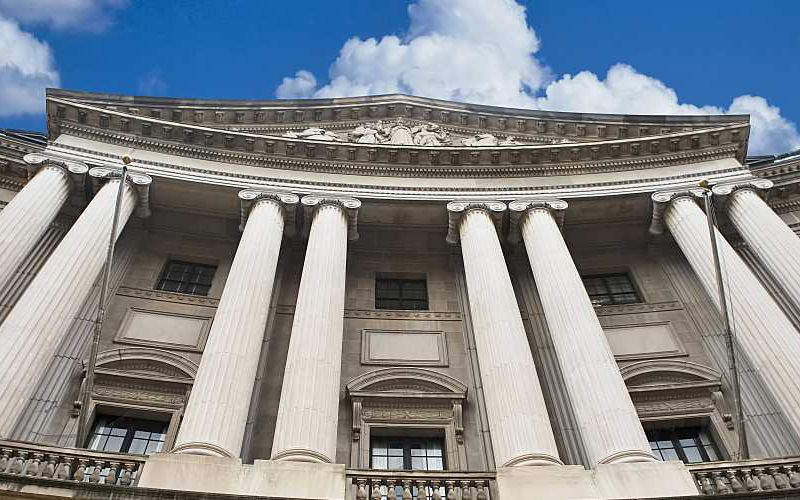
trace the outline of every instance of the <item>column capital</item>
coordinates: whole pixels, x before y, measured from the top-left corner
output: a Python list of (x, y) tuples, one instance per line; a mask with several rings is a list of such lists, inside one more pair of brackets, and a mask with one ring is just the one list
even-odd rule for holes
[(333, 205), (339, 207), (347, 217), (348, 221), (348, 240), (353, 241), (358, 239), (357, 223), (358, 211), (361, 205), (361, 201), (355, 198), (346, 196), (341, 196), (334, 194), (310, 194), (302, 197), (300, 201), (303, 206), (305, 218), (303, 233), (307, 236), (309, 233), (314, 211), (318, 208), (325, 205)]
[(527, 198), (515, 200), (509, 203), (510, 219), (508, 241), (515, 244), (520, 242), (522, 237), (520, 229), (520, 224), (524, 216), (534, 210), (543, 210), (549, 212), (559, 227), (563, 227), (565, 212), (568, 207), (568, 203), (564, 200), (553, 198)]
[(721, 183), (713, 186), (712, 191), (715, 196), (726, 197), (737, 191), (744, 190), (750, 190), (755, 192), (761, 196), (775, 185), (771, 180), (758, 178), (754, 178), (738, 181)]
[(51, 168), (59, 170), (65, 173), (71, 182), (71, 190), (78, 191), (83, 184), (84, 177), (89, 170), (89, 166), (82, 162), (40, 153), (29, 153), (22, 158), (27, 165), (28, 179), (32, 178), (38, 171), (44, 168)]
[(677, 199), (684, 198), (696, 199), (701, 197), (707, 188), (692, 186), (677, 188), (670, 190), (666, 190), (655, 192), (651, 195), (653, 206), (651, 221), (649, 228), (650, 234), (657, 235), (661, 235), (665, 233), (665, 227), (664, 216), (667, 208), (671, 202)]
[[(135, 211), (135, 215), (140, 218), (147, 218), (152, 214), (149, 205), (149, 187), (152, 182), (152, 178), (147, 174), (139, 172), (133, 172), (129, 170), (127, 173), (126, 182), (137, 194)], [(94, 167), (89, 170), (89, 175), (95, 180), (97, 184), (114, 179), (120, 178), (122, 174), (122, 169), (117, 167)]]
[(476, 200), (474, 201), (452, 201), (447, 204), (448, 216), (448, 233), (445, 241), (451, 244), (458, 244), (460, 240), (458, 226), (464, 215), (471, 210), (480, 210), (485, 212), (490, 216), (499, 234), (501, 229), (502, 219), (504, 213), (507, 207), (505, 203), (499, 201), (487, 200)]
[(296, 233), (295, 218), (296, 206), (299, 202), (300, 198), (295, 194), (289, 192), (271, 191), (247, 188), (239, 192), (238, 196), (241, 202), (241, 210), (239, 231), (244, 231), (247, 220), (251, 211), (254, 206), (261, 202), (267, 203), (272, 202), (278, 204), (282, 210), (284, 217), (284, 233), (288, 236), (292, 236)]

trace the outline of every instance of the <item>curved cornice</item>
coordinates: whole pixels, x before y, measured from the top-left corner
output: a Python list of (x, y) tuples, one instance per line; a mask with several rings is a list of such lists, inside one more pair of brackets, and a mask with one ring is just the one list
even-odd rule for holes
[[(81, 102), (52, 96), (48, 97), (48, 122), (51, 140), (64, 133), (120, 144), (127, 143), (172, 150), (172, 154), (192, 156), (213, 155), (230, 157), (234, 162), (251, 157), (260, 161), (299, 158), (336, 164), (341, 173), (347, 173), (356, 164), (374, 167), (360, 169), (369, 171), (378, 166), (379, 175), (440, 175), (449, 168), (457, 175), (475, 176), (482, 169), (503, 167), (512, 170), (572, 164), (600, 162), (622, 163), (626, 161), (672, 155), (694, 154), (722, 148), (728, 156), (744, 159), (749, 128), (746, 121), (691, 118), (698, 124), (686, 127), (675, 117), (658, 117), (660, 122), (672, 125), (655, 131), (636, 123), (636, 134), (629, 131), (628, 117), (622, 117), (610, 132), (607, 126), (596, 123), (575, 125), (575, 134), (579, 140), (562, 144), (534, 144), (474, 147), (464, 146), (431, 147), (384, 144), (362, 144), (308, 140), (249, 132), (221, 127), (222, 123), (190, 122), (179, 116), (162, 117), (160, 110), (155, 116), (142, 116), (137, 108), (102, 107), (96, 103)], [(571, 133), (566, 124), (557, 122), (555, 137), (567, 138)], [(517, 132), (504, 126), (500, 131), (510, 136)], [(449, 120), (442, 116), (439, 125), (451, 127)], [(295, 127), (309, 126), (316, 123), (299, 121)], [(529, 129), (520, 120), (519, 133)], [(412, 110), (410, 119), (426, 119), (415, 115)], [(547, 122), (543, 122), (543, 133), (547, 134)], [(478, 129), (495, 130), (487, 125)], [(518, 175), (532, 175), (520, 171)], [(467, 119), (463, 125), (471, 125)]]

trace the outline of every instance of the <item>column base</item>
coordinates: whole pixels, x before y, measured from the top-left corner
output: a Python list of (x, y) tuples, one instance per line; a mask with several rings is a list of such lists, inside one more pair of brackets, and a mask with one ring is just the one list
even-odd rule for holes
[(209, 456), (227, 458), (234, 458), (234, 455), (226, 449), (210, 443), (196, 442), (187, 442), (179, 445), (172, 449), (169, 453), (180, 454), (188, 454)]
[(530, 466), (564, 465), (562, 461), (558, 458), (547, 454), (526, 454), (514, 458), (503, 464), (503, 467)]
[(644, 463), (637, 463), (607, 464), (599, 465), (595, 471), (586, 470), (582, 466), (574, 465), (555, 467), (522, 466), (512, 467), (502, 467), (497, 469), (498, 498), (535, 498), (539, 500), (599, 500), (694, 496), (699, 494), (693, 478), (682, 462), (660, 462)]
[(281, 451), (272, 455), (271, 460), (313, 463), (325, 463), (329, 464), (334, 462), (329, 457), (319, 452), (313, 450), (301, 448), (295, 448), (293, 449), (281, 450)]
[(148, 456), (137, 486), (147, 488), (219, 494), (256, 496), (260, 497), (326, 500), (345, 500), (346, 480), (344, 464), (330, 464), (291, 462), (268, 460), (256, 460), (253, 465), (243, 464), (239, 458), (227, 458), (186, 454), (159, 453)]
[(636, 449), (634, 450), (626, 450), (613, 453), (597, 461), (598, 464), (614, 464), (635, 463), (660, 462), (652, 453)]

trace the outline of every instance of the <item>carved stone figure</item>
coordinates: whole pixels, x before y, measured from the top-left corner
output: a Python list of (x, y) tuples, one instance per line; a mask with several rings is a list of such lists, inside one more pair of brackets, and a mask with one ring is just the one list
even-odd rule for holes
[(513, 137), (509, 136), (503, 139), (499, 139), (491, 133), (483, 133), (462, 140), (462, 145), (470, 147), (479, 146), (498, 146), (517, 145), (519, 144)]
[(385, 128), (382, 121), (378, 121), (377, 123), (371, 124), (360, 125), (349, 134), (349, 138), (351, 142), (366, 144), (376, 144), (386, 142), (386, 137)]
[(414, 135), (414, 144), (421, 146), (439, 146), (449, 144), (451, 141), (448, 133), (435, 124), (428, 123), (423, 125), (418, 126), (413, 129)]
[(344, 140), (339, 135), (321, 128), (315, 127), (311, 127), (299, 132), (293, 131), (289, 131), (283, 134), (284, 137), (311, 140), (315, 140), (335, 142), (343, 142)]

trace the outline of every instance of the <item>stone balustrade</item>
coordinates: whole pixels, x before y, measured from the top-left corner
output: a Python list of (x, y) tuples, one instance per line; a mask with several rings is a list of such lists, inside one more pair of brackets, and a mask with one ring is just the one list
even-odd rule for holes
[(732, 462), (713, 462), (688, 466), (697, 484), (698, 489), (702, 495), (721, 495), (765, 491), (788, 490), (800, 490), (800, 456), (791, 458), (760, 460), (751, 460)]
[(113, 485), (128, 487), (135, 486), (137, 478), (146, 459), (145, 455), (99, 452), (81, 449), (54, 447), (28, 443), (0, 440), (0, 475), (5, 474), (66, 481)]
[(353, 470), (347, 470), (348, 481), (351, 486), (352, 496), (348, 497), (357, 500), (489, 500), (495, 477), (493, 472), (465, 472), (443, 471), (439, 472), (419, 471)]

